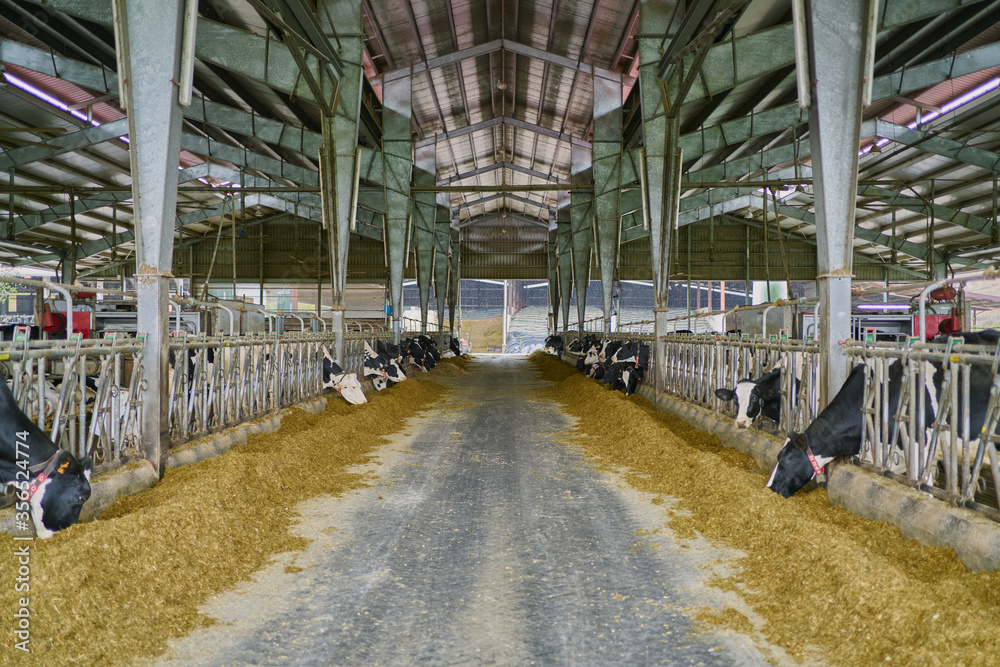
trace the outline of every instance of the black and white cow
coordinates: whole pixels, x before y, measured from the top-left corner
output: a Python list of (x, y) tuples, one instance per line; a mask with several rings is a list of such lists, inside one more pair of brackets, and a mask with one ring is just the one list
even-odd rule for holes
[(425, 352), (435, 363), (441, 360), (441, 354), (438, 348), (437, 343), (434, 339), (425, 335), (420, 335), (416, 339)]
[(462, 356), (463, 352), (462, 351), (460, 342), (458, 338), (454, 336), (451, 336), (449, 342), (449, 349), (453, 356)]
[(738, 428), (747, 428), (759, 416), (763, 416), (778, 422), (780, 418), (781, 402), (780, 390), (781, 386), (781, 369), (777, 368), (753, 380), (746, 378), (738, 381), (733, 389), (720, 388), (715, 391), (715, 396), (724, 401), (735, 401), (737, 405), (736, 424)]
[(626, 396), (633, 394), (637, 388), (638, 384), (643, 378), (648, 367), (650, 349), (648, 344), (637, 341), (624, 341), (608, 347), (605, 352), (610, 352), (610, 357), (603, 362), (606, 369), (602, 381), (607, 384), (614, 390), (623, 390)]
[(4, 487), (13, 486), (18, 490), (15, 511), (29, 514), (38, 537), (47, 538), (77, 522), (83, 505), (91, 495), (90, 478), (93, 465), (89, 455), (78, 461), (72, 454), (58, 448), (19, 407), (5, 383), (0, 382), (0, 450), (0, 484)]
[(360, 383), (355, 373), (346, 373), (336, 362), (325, 345), (322, 349), (323, 356), (322, 383), (323, 389), (334, 389), (344, 397), (347, 402), (355, 405), (367, 402)]
[(547, 353), (558, 355), (563, 351), (563, 340), (561, 335), (549, 335), (544, 342), (544, 348)]
[[(866, 365), (860, 364), (854, 367), (838, 393), (803, 433), (790, 432), (783, 447), (779, 453), (767, 487), (786, 498), (791, 496), (824, 470), (824, 466), (836, 457), (856, 455), (860, 450), (862, 434), (862, 410)], [(896, 363), (890, 369), (890, 378), (895, 368), (896, 380), (896, 399), (898, 403), (900, 364)], [(890, 405), (896, 405), (892, 401), (892, 384), (890, 384)]]
[(376, 390), (381, 391), (391, 384), (395, 384), (407, 379), (396, 359), (378, 353), (365, 341), (364, 350), (363, 373), (365, 377), (371, 377)]
[[(766, 487), (788, 498), (824, 470), (829, 461), (842, 456), (855, 456), (859, 453), (862, 439), (863, 401), (867, 366), (863, 363), (854, 367), (838, 393), (803, 433), (789, 432)], [(896, 427), (895, 419), (902, 387), (903, 365), (897, 361), (888, 368), (888, 409), (886, 416), (890, 433)], [(925, 387), (925, 423), (929, 426), (933, 421), (936, 410), (936, 393), (929, 392), (932, 386)]]

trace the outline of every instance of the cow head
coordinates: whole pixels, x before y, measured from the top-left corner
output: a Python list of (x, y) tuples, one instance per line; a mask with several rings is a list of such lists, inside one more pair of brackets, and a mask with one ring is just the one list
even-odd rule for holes
[(362, 389), (361, 384), (355, 373), (344, 373), (333, 376), (328, 382), (324, 382), (324, 388), (333, 388), (344, 397), (347, 402), (354, 405), (366, 403), (367, 401)]
[(592, 365), (597, 363), (600, 361), (599, 352), (599, 348), (596, 344), (592, 345), (588, 348), (584, 358), (584, 365)]
[[(32, 520), (38, 536), (44, 538), (77, 522), (83, 505), (91, 495), (90, 479), (93, 463), (89, 456), (78, 461), (73, 455), (57, 448), (39, 427), (21, 410), (6, 383), (0, 380), (0, 413), (4, 418), (0, 423), (0, 487), (13, 486), (18, 488), (18, 501), (28, 503)], [(30, 482), (23, 480), (24, 470), (18, 463), (26, 453), (29, 464)]]
[(394, 360), (391, 360), (385, 369), (386, 378), (394, 383), (402, 382), (406, 377), (398, 363)]
[(414, 364), (418, 366), (422, 371), (427, 372), (427, 355), (425, 351), (418, 341), (412, 339), (408, 344), (407, 349), (407, 353), (412, 359)]
[(628, 342), (623, 344), (617, 349), (612, 357), (612, 361), (616, 363), (634, 363), (637, 361), (638, 353), (638, 344), (634, 342)]
[[(786, 498), (790, 497), (815, 477), (816, 472), (809, 458), (811, 452), (808, 435), (791, 432), (779, 453), (775, 467), (767, 484), (768, 488)], [(830, 461), (831, 457), (814, 456), (817, 465), (821, 467)]]
[(92, 469), (92, 460), (88, 455), (79, 461), (68, 452), (60, 450), (56, 453), (52, 471), (43, 482), (38, 483), (38, 478), (32, 480), (32, 485), (37, 485), (37, 489), (31, 496), (29, 503), (31, 515), (37, 534), (40, 538), (49, 538), (57, 531), (62, 530), (78, 522), (83, 504), (90, 498), (91, 492), (90, 480)]
[(715, 394), (718, 399), (725, 401), (736, 401), (737, 407), (736, 425), (740, 428), (747, 428), (760, 413), (760, 406), (766, 401), (774, 398), (778, 391), (773, 387), (762, 387), (756, 382), (749, 379), (743, 379), (738, 382), (733, 390), (722, 388), (716, 390)]

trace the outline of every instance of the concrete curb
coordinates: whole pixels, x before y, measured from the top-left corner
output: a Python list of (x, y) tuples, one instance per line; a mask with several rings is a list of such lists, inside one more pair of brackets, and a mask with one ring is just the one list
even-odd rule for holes
[[(915, 539), (926, 545), (952, 548), (969, 571), (1000, 570), (1000, 524), (970, 510), (955, 507), (909, 487), (850, 464), (834, 463), (829, 466), (825, 485), (830, 503), (861, 517), (887, 522), (897, 527), (908, 539)], [(676, 416), (691, 425), (718, 436), (722, 443), (750, 456), (766, 476), (772, 471), (785, 440), (753, 429), (738, 429), (731, 418), (722, 418), (706, 408), (681, 401), (665, 394), (656, 397), (654, 388), (641, 384), (637, 392), (660, 410)], [(815, 482), (811, 482), (804, 490), (808, 492)], [(570, 365), (575, 366), (575, 358)]]

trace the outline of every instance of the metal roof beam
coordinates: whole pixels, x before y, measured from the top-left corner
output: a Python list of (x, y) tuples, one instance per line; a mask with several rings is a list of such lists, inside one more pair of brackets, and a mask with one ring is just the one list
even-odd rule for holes
[(532, 206), (551, 211), (556, 211), (555, 207), (540, 201), (534, 200), (512, 193), (497, 193), (468, 201), (464, 201), (457, 206), (452, 207), (453, 212), (457, 213), (462, 209), (468, 209), (478, 205), (483, 205), (492, 201), (505, 198)]
[(463, 229), (470, 226), (491, 222), (504, 219), (511, 221), (511, 224), (518, 223), (530, 224), (530, 225), (543, 227), (549, 229), (549, 222), (530, 218), (516, 214), (509, 213), (505, 215), (494, 213), (489, 215), (476, 218), (472, 218), (460, 223), (452, 223), (452, 228), (457, 229)]
[[(196, 57), (273, 88), (319, 104), (308, 87), (296, 86), (300, 76), (299, 67), (288, 46), (279, 41), (258, 36), (250, 32), (203, 18), (198, 18), (196, 37)], [(105, 0), (26, 0), (44, 11), (57, 11), (102, 25), (110, 30), (113, 22), (112, 3)], [(315, 72), (320, 62), (312, 53), (305, 53), (302, 57), (309, 69)], [(96, 89), (112, 93), (101, 83)]]
[(497, 39), (440, 56), (432, 58), (383, 74), (383, 82), (428, 71), (503, 50), (514, 54), (536, 59), (555, 65), (589, 74), (593, 74), (593, 66), (576, 59), (555, 54), (548, 51), (506, 39)]
[(470, 125), (427, 137), (415, 143), (415, 147), (421, 147), (434, 143), (464, 136), (475, 132), (489, 129), (501, 125), (508, 125), (515, 128), (542, 135), (583, 147), (589, 148), (592, 144), (580, 138), (532, 123), (508, 117), (500, 116)]
[[(15, 235), (31, 230), (49, 223), (68, 218), (73, 214), (80, 215), (92, 210), (107, 207), (113, 207), (118, 203), (132, 199), (132, 193), (123, 191), (113, 191), (90, 196), (78, 197), (74, 203), (59, 204), (48, 208), (23, 214), (14, 218), (14, 231)], [(178, 183), (184, 183), (203, 178), (210, 175), (210, 165), (206, 162), (180, 171), (178, 175)], [(109, 195), (114, 201), (108, 201)]]
[[(994, 172), (1000, 169), (1000, 154), (972, 146), (968, 146), (964, 144), (916, 129), (912, 129), (881, 120), (875, 120), (874, 134), (879, 137), (923, 151), (947, 157), (960, 162), (976, 166)], [(866, 133), (862, 136), (871, 136)]]
[[(768, 135), (808, 121), (808, 112), (800, 109), (796, 101), (778, 107), (704, 128), (681, 136), (680, 141), (686, 161), (733, 144), (739, 144), (753, 138)], [(904, 94), (989, 68), (1000, 65), (1000, 43), (994, 43), (976, 49), (912, 67), (906, 68), (905, 72), (895, 72), (875, 78), (872, 94), (873, 101), (888, 99), (895, 95)]]
[[(730, 41), (722, 42), (711, 47), (700, 69), (705, 81), (696, 80), (684, 101), (693, 102), (705, 97), (714, 96), (739, 85), (750, 82), (758, 77), (795, 64), (792, 23), (785, 23)], [(897, 28), (929, 17), (976, 4), (984, 4), (987, 0), (934, 0), (927, 2), (914, 3), (910, 0), (887, 0), (880, 9), (879, 33)], [(664, 54), (660, 64), (662, 77), (662, 67), (668, 54)], [(739, 65), (734, 68), (734, 56)]]
[(0, 171), (6, 171), (12, 168), (19, 168), (29, 164), (115, 139), (128, 134), (128, 118), (123, 118), (95, 127), (91, 127), (33, 144), (9, 150), (0, 154)]
[(900, 197), (898, 192), (871, 185), (861, 185), (858, 189), (858, 196), (875, 199), (885, 202), (895, 207), (927, 214), (928, 205), (931, 206), (933, 219), (942, 221), (977, 232), (989, 237), (992, 220), (983, 217), (972, 215), (950, 207), (923, 201), (922, 199), (911, 197)]
[(550, 175), (546, 173), (524, 167), (507, 161), (499, 162), (466, 172), (454, 175), (438, 181), (436, 185), (443, 186), (468, 178), (492, 172), (501, 169), (509, 169), (515, 172), (520, 173), (554, 183), (565, 183), (565, 179), (561, 179)]
[[(854, 239), (861, 239), (884, 247), (891, 250), (893, 248), (917, 259), (926, 262), (931, 251), (925, 246), (887, 235), (877, 231), (855, 226), (853, 230)], [(796, 207), (778, 204), (778, 213), (784, 216), (793, 218), (809, 224), (815, 224), (815, 214)], [(974, 261), (962, 258), (953, 258), (954, 263), (970, 266), (976, 264)]]
[[(312, 159), (317, 155), (322, 142), (321, 134), (304, 128), (202, 98), (184, 110), (185, 119), (198, 125), (207, 124), (301, 153)], [(53, 54), (34, 47), (9, 40), (2, 40), (0, 44), (0, 60), (67, 81), (85, 88), (103, 90), (106, 84), (114, 98), (117, 99), (117, 77), (115, 73), (92, 65)]]
[(271, 178), (289, 180), (301, 184), (312, 186), (319, 186), (318, 172), (310, 170), (278, 160), (190, 134), (183, 134), (181, 138), (181, 145), (182, 149), (205, 156), (209, 159), (219, 159), (243, 168), (263, 172)]

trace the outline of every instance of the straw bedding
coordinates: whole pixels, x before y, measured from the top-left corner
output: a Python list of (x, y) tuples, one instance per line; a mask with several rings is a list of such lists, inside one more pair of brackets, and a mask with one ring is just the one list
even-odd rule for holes
[[(720, 444), (716, 436), (694, 429), (676, 417), (660, 412), (638, 396), (625, 397), (586, 377), (551, 356), (536, 351), (530, 358), (544, 379), (552, 382), (540, 393), (580, 420), (570, 437), (599, 466), (625, 472), (625, 478), (634, 488), (676, 499), (668, 527), (682, 537), (696, 533), (743, 552), (735, 576), (716, 580), (717, 586), (737, 592), (765, 619), (764, 636), (799, 659), (842, 665), (870, 665), (886, 661), (910, 665), (957, 665), (994, 664), (1000, 651), (1000, 573), (968, 573), (951, 550), (925, 546), (903, 537), (893, 525), (860, 518), (829, 504), (823, 489), (786, 500), (765, 488), (766, 480), (749, 458)], [(705, 623), (747, 632), (748, 620), (739, 613), (703, 611), (698, 617)]]
[[(418, 375), (386, 392), (370, 394), (369, 402), (355, 407), (333, 397), (322, 415), (312, 415), (297, 409), (288, 410), (278, 433), (251, 435), (247, 444), (196, 465), (167, 470), (162, 483), (144, 493), (119, 499), (95, 522), (75, 525), (50, 539), (31, 541), (31, 656), (12, 648), (9, 613), (5, 613), (0, 664), (128, 664), (163, 651), (168, 640), (210, 623), (196, 608), (208, 597), (246, 579), (278, 552), (301, 549), (305, 540), (289, 535), (288, 527), (296, 521), (295, 503), (322, 494), (338, 495), (369, 482), (348, 468), (368, 461), (374, 448), (403, 426), (404, 420), (441, 398), (445, 388)], [(12, 537), (0, 534), (0, 606), (12, 614), (18, 595), (8, 574), (18, 571)], [(465, 362), (447, 360), (441, 366), (461, 369)]]

